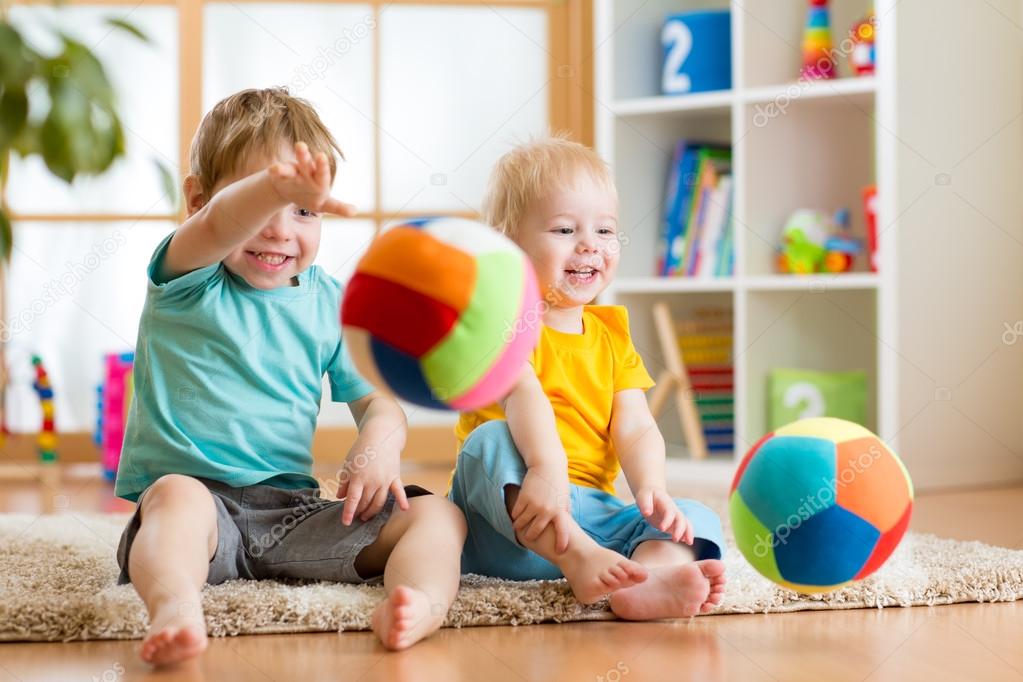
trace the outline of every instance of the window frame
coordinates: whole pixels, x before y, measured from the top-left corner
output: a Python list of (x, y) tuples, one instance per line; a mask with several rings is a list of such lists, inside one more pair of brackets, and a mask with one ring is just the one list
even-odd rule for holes
[[(484, 7), (496, 12), (507, 7), (539, 9), (548, 12), (548, 72), (549, 80), (548, 121), (551, 129), (564, 132), (581, 143), (592, 146), (594, 137), (592, 104), (593, 80), (593, 37), (592, 22), (593, 0), (233, 0), (234, 4), (247, 5), (272, 2), (278, 4), (368, 5), (377, 26), (382, 12), (391, 6)], [(189, 146), (202, 117), (204, 7), (215, 0), (108, 0), (66, 0), (69, 5), (117, 8), (171, 5), (178, 9), (179, 93), (177, 180), (179, 190), (188, 169)], [(105, 213), (20, 213), (7, 211), (12, 223), (72, 222), (173, 221), (179, 224), (187, 217), (184, 202), (179, 202), (179, 210), (173, 214)], [(386, 211), (382, 206), (381, 130), (378, 125), (374, 129), (374, 196), (372, 209), (359, 213), (355, 218), (373, 221), (377, 234), (386, 223), (425, 214), (441, 214), (475, 218), (479, 215), (473, 210), (456, 211), (446, 210)], [(374, 31), (370, 37), (372, 48), (372, 119), (380, 121), (381, 61), (379, 31)], [(12, 0), (17, 5), (51, 4), (45, 0)], [(6, 209), (6, 177), (0, 185), (0, 201)]]

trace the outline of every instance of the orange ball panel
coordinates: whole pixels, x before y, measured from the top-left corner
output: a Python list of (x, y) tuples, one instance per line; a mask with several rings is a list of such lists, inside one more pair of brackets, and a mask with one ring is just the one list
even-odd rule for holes
[(358, 264), (357, 271), (382, 278), (434, 299), (461, 314), (467, 308), (475, 287), (471, 284), (476, 281), (476, 260), (471, 254), (449, 245), (417, 228), (400, 226), (383, 232)]
[(883, 534), (892, 529), (904, 513), (911, 500), (911, 494), (905, 472), (892, 452), (877, 437), (866, 437), (839, 443), (837, 447), (836, 476), (837, 504), (872, 524)]

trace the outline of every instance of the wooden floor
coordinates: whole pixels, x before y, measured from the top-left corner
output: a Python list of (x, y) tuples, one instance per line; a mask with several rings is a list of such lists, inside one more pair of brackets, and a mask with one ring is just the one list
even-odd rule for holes
[[(256, 636), (213, 639), (201, 660), (171, 670), (155, 672), (137, 659), (138, 642), (30, 643), (0, 645), (0, 680), (208, 680), (408, 680), (492, 682), (535, 680), (584, 680), (637, 682), (649, 680), (900, 680), (1023, 680), (1023, 603), (997, 604), (701, 617), (686, 621), (650, 623), (592, 623), (446, 630), (400, 654), (386, 653), (369, 633)], [(1023, 487), (993, 490), (922, 495), (918, 500), (911, 529), (962, 539), (972, 539), (1023, 549)], [(85, 476), (67, 478), (57, 505), (76, 510), (129, 511), (132, 505), (113, 498), (108, 485)], [(37, 512), (41, 507), (41, 491), (27, 483), (0, 484), (0, 512)], [(443, 490), (446, 473), (441, 470), (409, 471), (405, 481)], [(699, 491), (677, 487), (676, 494), (699, 495)]]

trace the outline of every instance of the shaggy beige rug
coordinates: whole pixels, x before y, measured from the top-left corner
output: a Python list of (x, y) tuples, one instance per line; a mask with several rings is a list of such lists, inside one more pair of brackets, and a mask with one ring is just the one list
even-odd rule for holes
[[(52, 641), (141, 638), (146, 628), (146, 612), (132, 586), (116, 586), (115, 546), (128, 516), (68, 513), (54, 516), (0, 515), (0, 641)], [(880, 572), (863, 581), (826, 595), (804, 596), (778, 587), (758, 575), (733, 547), (727, 554), (729, 590), (719, 614), (946, 604), (960, 602), (1010, 601), (1023, 598), (1023, 551), (910, 533)], [(368, 630), (371, 610), (383, 595), (381, 587), (332, 584), (286, 584), (270, 581), (235, 581), (205, 588), (204, 606), (210, 633), (216, 636), (263, 633)], [(613, 619), (605, 604), (584, 607), (574, 600), (563, 581), (513, 582), (469, 576), (465, 580), (445, 625), (451, 627)]]

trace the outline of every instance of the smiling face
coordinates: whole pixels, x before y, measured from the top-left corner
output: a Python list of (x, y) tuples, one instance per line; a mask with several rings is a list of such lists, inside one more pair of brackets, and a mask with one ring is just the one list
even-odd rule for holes
[(592, 301), (613, 281), (619, 258), (617, 214), (617, 201), (614, 191), (585, 170), (575, 172), (570, 182), (566, 182), (529, 206), (512, 236), (514, 240), (530, 257), (546, 299), (553, 308), (564, 309), (577, 308)]
[[(229, 271), (245, 280), (252, 287), (265, 290), (294, 285), (298, 282), (292, 279), (310, 267), (318, 252), (321, 233), (321, 215), (294, 205), (288, 205), (274, 214), (256, 234), (226, 257), (223, 262)], [(295, 159), (291, 145), (282, 145), (277, 159), (256, 158), (251, 159), (235, 173), (218, 181), (213, 190), (213, 194), (236, 181), (265, 169), (275, 161), (294, 163)]]

